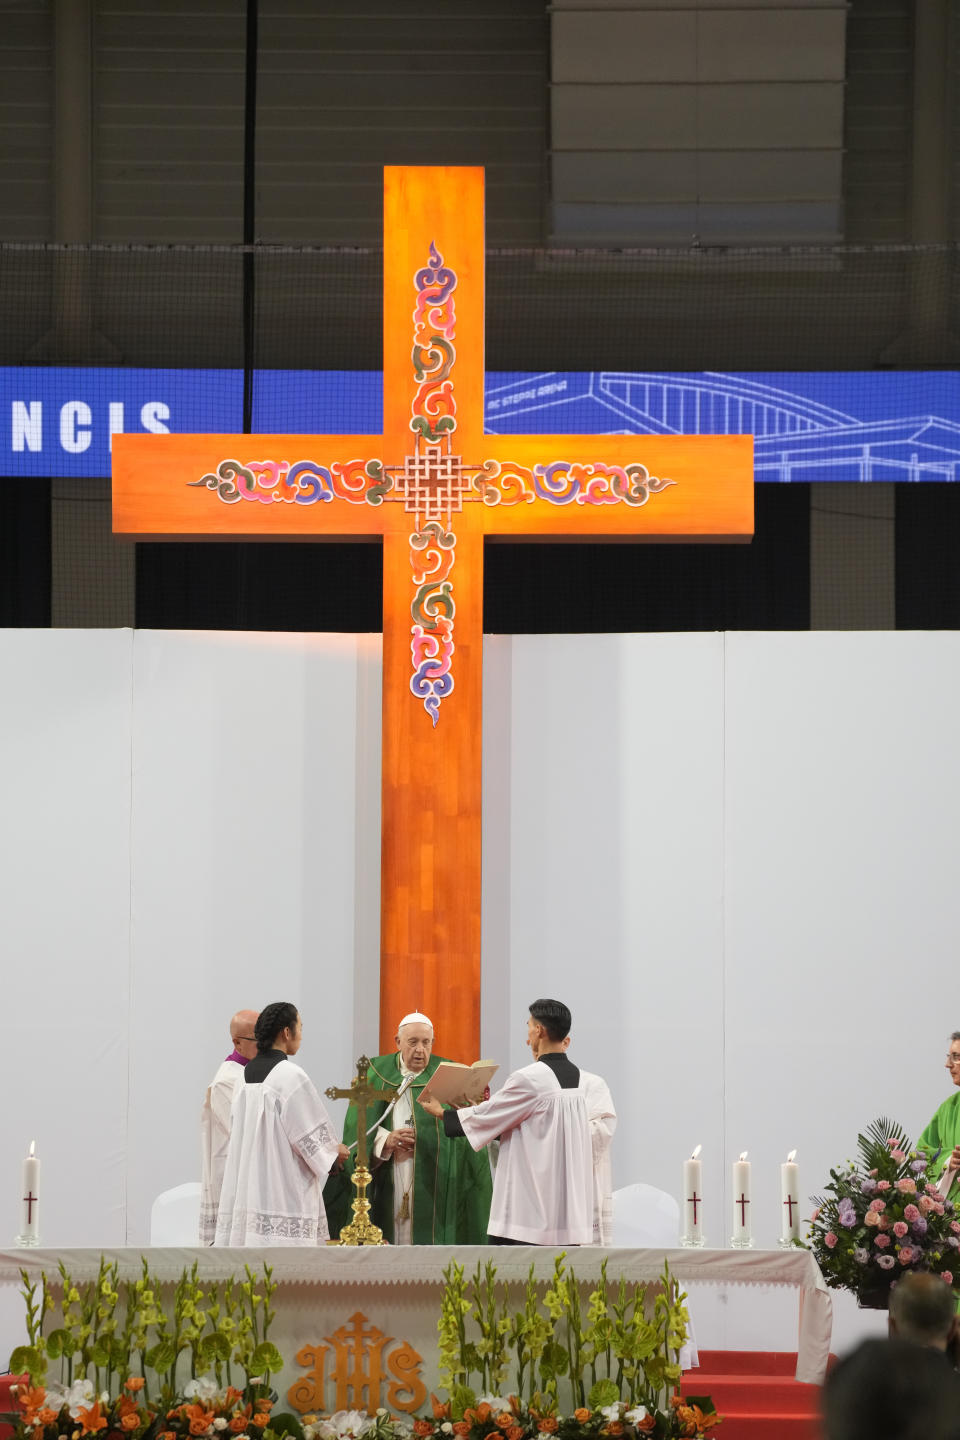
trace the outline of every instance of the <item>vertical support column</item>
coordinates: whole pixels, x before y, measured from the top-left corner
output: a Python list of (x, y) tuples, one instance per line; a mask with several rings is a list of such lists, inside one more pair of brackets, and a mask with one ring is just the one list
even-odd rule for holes
[(384, 538), (383, 763), (382, 798), (380, 1048), (392, 1049), (398, 1019), (411, 1010), (420, 1008), (434, 1020), (438, 1052), (466, 1063), (478, 1057), (480, 1022), (482, 660), (483, 534), (462, 526), (457, 530), (456, 559), (451, 575), (455, 604), (454, 692), (444, 699), (436, 726), (411, 690), (410, 603), (414, 593), (408, 533), (387, 534)]

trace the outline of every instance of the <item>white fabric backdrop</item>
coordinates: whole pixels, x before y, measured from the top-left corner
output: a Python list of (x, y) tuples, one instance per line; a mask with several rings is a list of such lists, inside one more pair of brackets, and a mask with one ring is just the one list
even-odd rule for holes
[[(526, 1003), (540, 993), (560, 994), (575, 1011), (575, 1058), (608, 1078), (622, 1118), (613, 1156), (618, 1185), (641, 1179), (675, 1191), (684, 1154), (704, 1144), (707, 1239), (721, 1245), (729, 1238), (728, 1163), (743, 1148), (754, 1161), (754, 1220), (759, 1243), (776, 1240), (777, 1165), (795, 1145), (808, 1193), (853, 1149), (857, 1129), (885, 1112), (916, 1133), (950, 1087), (939, 1060), (960, 1013), (951, 1012), (960, 902), (950, 869), (960, 786), (955, 742), (960, 708), (960, 637), (952, 633), (491, 637), (486, 641), (483, 1051), (521, 1064)], [(44, 1162), (43, 1244), (143, 1244), (152, 1195), (197, 1173), (196, 1115), (207, 1079), (226, 1050), (225, 1022), (234, 1007), (292, 997), (306, 1017), (303, 1063), (321, 1086), (344, 1081), (358, 1052), (376, 1043), (379, 739), (378, 638), (150, 632), (4, 631), (0, 636), (0, 790), (2, 794), (0, 944), (6, 957), (8, 1103), (0, 1119), (7, 1236), (17, 1233), (20, 1157), (33, 1136)], [(700, 1348), (721, 1344), (789, 1348), (795, 1339), (795, 1307), (777, 1294), (758, 1304), (721, 1290), (696, 1297)], [(881, 1322), (838, 1305), (838, 1343)]]

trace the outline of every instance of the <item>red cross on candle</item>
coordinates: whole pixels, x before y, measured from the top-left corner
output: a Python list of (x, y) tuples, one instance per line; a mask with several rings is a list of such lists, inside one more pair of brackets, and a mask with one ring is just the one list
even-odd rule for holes
[(28, 1212), (27, 1217), (28, 1223), (32, 1223), (32, 1205), (38, 1201), (38, 1197), (33, 1194), (31, 1189), (26, 1196), (22, 1197), (24, 1202), (28, 1205)]
[(742, 1191), (740, 1198), (734, 1203), (741, 1208), (741, 1225), (745, 1226), (746, 1221), (745, 1216), (745, 1207), (751, 1202)]
[(694, 1189), (694, 1192), (691, 1197), (688, 1197), (688, 1203), (693, 1204), (693, 1223), (695, 1226), (698, 1222), (697, 1208), (701, 1200)]
[(784, 1205), (788, 1207), (788, 1222), (792, 1227), (792, 1208), (799, 1203), (791, 1196), (788, 1196), (783, 1202)]

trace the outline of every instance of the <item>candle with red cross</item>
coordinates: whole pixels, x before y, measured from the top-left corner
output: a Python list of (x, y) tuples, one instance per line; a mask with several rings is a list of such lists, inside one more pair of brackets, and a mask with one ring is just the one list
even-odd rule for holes
[(702, 1221), (703, 1190), (702, 1183), (702, 1165), (699, 1158), (702, 1146), (697, 1144), (689, 1159), (683, 1163), (683, 1225), (681, 1237), (681, 1244), (686, 1247), (701, 1248), (704, 1244)]
[(799, 1189), (799, 1170), (795, 1162), (796, 1150), (792, 1150), (780, 1168), (781, 1214), (780, 1247), (792, 1249), (793, 1241), (800, 1238)]
[(731, 1245), (736, 1248), (752, 1248), (751, 1192), (751, 1167), (747, 1157), (747, 1152), (742, 1152), (732, 1168), (733, 1226)]
[(35, 1141), (31, 1141), (30, 1148), (27, 1156), (22, 1163), (21, 1190), (21, 1219), (20, 1232), (17, 1238), (17, 1245), (31, 1247), (39, 1245), (39, 1216), (38, 1211), (40, 1163), (35, 1154)]

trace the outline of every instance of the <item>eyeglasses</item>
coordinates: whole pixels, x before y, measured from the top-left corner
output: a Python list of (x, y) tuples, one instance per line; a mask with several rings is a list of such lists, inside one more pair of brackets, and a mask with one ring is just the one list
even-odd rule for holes
[(946, 1059), (947, 1064), (955, 1064), (960, 1063), (960, 1053), (947, 1052)]

